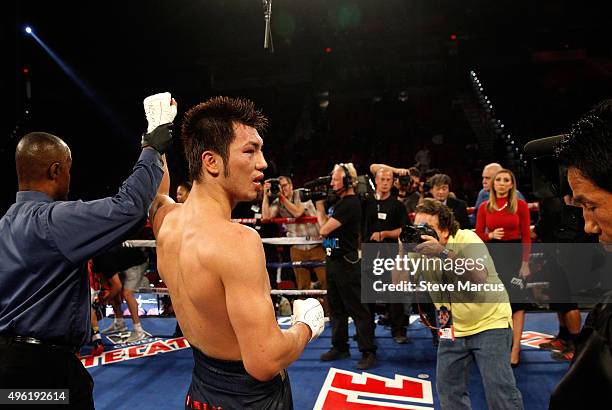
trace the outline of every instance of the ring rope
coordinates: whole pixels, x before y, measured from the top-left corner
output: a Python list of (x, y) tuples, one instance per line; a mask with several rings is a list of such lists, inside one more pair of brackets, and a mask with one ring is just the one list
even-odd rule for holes
[(232, 222), (248, 224), (268, 224), (272, 223), (279, 224), (287, 224), (310, 223), (317, 223), (317, 216), (303, 216), (298, 218), (287, 218), (283, 217), (273, 218), (243, 218), (231, 219)]
[[(307, 237), (276, 237), (274, 238), (262, 238), (262, 242), (266, 244), (279, 245), (314, 245), (321, 244), (323, 240), (317, 239), (311, 239)], [(130, 240), (123, 242), (123, 247), (141, 247), (156, 248), (156, 240)]]
[[(314, 289), (310, 290), (303, 290), (281, 289), (271, 289), (271, 295), (303, 296), (325, 296), (328, 292), (325, 290), (318, 290)], [(155, 287), (140, 287), (138, 290), (139, 293), (149, 293), (161, 295), (169, 295), (169, 292), (167, 288)]]
[(295, 261), (293, 262), (267, 262), (266, 265), (269, 268), (309, 268), (314, 268), (318, 267), (325, 266), (325, 261)]

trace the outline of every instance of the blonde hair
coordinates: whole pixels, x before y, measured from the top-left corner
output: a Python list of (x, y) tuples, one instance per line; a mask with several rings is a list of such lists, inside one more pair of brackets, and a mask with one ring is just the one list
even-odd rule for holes
[(358, 175), (353, 163), (338, 163), (340, 164), (335, 164), (335, 165), (332, 172), (334, 172), (338, 169), (340, 169), (344, 172), (346, 173), (345, 169), (348, 170), (349, 175), (351, 180), (351, 187), (355, 188), (358, 184)]
[(518, 198), (516, 184), (516, 180), (515, 176), (511, 170), (501, 168), (498, 172), (497, 171), (491, 181), (490, 196), (488, 203), (486, 207), (487, 211), (490, 212), (498, 211), (497, 204), (497, 194), (494, 187), (494, 182), (498, 175), (505, 173), (510, 175), (512, 182), (513, 186), (508, 193), (508, 200), (507, 211), (512, 214), (516, 214), (518, 207)]

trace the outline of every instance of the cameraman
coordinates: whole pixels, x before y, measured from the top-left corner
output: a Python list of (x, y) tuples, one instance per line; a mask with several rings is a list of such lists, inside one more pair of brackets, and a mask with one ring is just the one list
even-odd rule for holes
[(396, 168), (383, 164), (372, 164), (370, 167), (370, 171), (375, 177), (380, 169), (389, 169), (397, 177), (394, 181), (394, 187), (398, 190), (397, 199), (403, 204), (408, 214), (414, 212), (421, 198), (420, 188), (421, 186), (421, 178), (420, 172), (415, 166), (407, 169), (401, 168)]
[[(567, 178), (573, 193), (573, 202), (582, 208), (585, 223), (584, 228), (586, 233), (597, 235), (606, 250), (612, 253), (612, 99), (601, 103), (585, 115), (573, 125), (569, 134), (560, 138), (555, 136), (526, 147), (526, 152), (540, 151), (544, 147), (549, 149), (554, 145), (560, 164), (567, 167)], [(609, 401), (610, 388), (612, 383), (612, 296), (608, 292), (604, 298), (589, 314), (579, 336), (575, 341), (575, 354), (569, 369), (552, 394), (550, 405), (550, 409), (581, 408), (596, 408)]]
[[(471, 408), (468, 385), (470, 374), (469, 367), (473, 360), (478, 367), (485, 391), (488, 409), (523, 409), (521, 394), (517, 387), (509, 361), (512, 338), (512, 316), (506, 293), (482, 290), (477, 294), (485, 302), (467, 302), (453, 299), (454, 292), (443, 292), (433, 299), (439, 312), (446, 308), (450, 313), (450, 321), (454, 329), (454, 337), (446, 337), (441, 333), (437, 354), (436, 387), (442, 409)], [(439, 239), (425, 235), (421, 236), (422, 241), (413, 251), (429, 257), (439, 257), (444, 261), (448, 260), (469, 259), (476, 260), (484, 256), (484, 269), (467, 271), (462, 275), (461, 280), (502, 286), (485, 245), (475, 233), (468, 229), (460, 229), (451, 210), (439, 201), (425, 198), (417, 208), (415, 216), (415, 225), (426, 224), (435, 230)], [(417, 274), (433, 284), (459, 277), (452, 272), (420, 270)], [(407, 272), (403, 270), (399, 275), (399, 280), (406, 280)], [(398, 277), (394, 273), (394, 281)]]
[[(376, 191), (376, 201), (366, 208), (366, 238), (369, 238), (368, 242), (375, 243), (389, 243), (396, 244), (401, 231), (402, 226), (408, 224), (408, 215), (403, 205), (396, 197), (391, 194), (391, 190), (393, 183), (393, 172), (387, 168), (379, 168), (375, 175)], [(391, 331), (394, 341), (399, 344), (403, 344), (407, 343), (406, 330), (406, 323), (404, 311), (404, 304), (400, 303), (387, 303), (388, 314), (391, 324)]]
[[(303, 216), (316, 216), (316, 211), (312, 201), (301, 202), (299, 191), (294, 191), (291, 179), (286, 176), (279, 176), (278, 181), (280, 189), (275, 199), (270, 203), (273, 194), (270, 189), (272, 185), (270, 179), (264, 183), (264, 193), (262, 203), (262, 217), (266, 219), (278, 216), (292, 218), (297, 218)], [(316, 244), (312, 245), (293, 245), (290, 249), (291, 262), (306, 261), (325, 261), (325, 254), (322, 245)], [(286, 224), (287, 237), (306, 237), (317, 240), (320, 236), (317, 224), (298, 223), (300, 224)], [(311, 277), (310, 270), (306, 268), (294, 268), (298, 290), (311, 289)], [(327, 288), (325, 266), (315, 267), (314, 269), (322, 290)]]
[(374, 342), (374, 327), (367, 307), (361, 301), (361, 268), (359, 252), (359, 234), (361, 230), (361, 202), (354, 192), (357, 185), (357, 173), (352, 163), (334, 165), (330, 185), (335, 193), (340, 199), (334, 206), (330, 216), (326, 214), (325, 201), (316, 201), (317, 215), (320, 226), (320, 233), (325, 239), (324, 244), (327, 254), (326, 264), (327, 270), (328, 301), (330, 309), (330, 318), (332, 329), (332, 349), (320, 356), (321, 361), (331, 361), (350, 357), (348, 338), (348, 316), (353, 318), (357, 332), (357, 340), (362, 356), (357, 365), (358, 369), (364, 370), (373, 367), (376, 362), (376, 346)]

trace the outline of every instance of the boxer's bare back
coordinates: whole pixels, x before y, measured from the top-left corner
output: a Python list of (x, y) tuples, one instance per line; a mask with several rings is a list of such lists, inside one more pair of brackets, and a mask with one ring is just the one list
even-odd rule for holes
[[(157, 269), (169, 289), (175, 312), (183, 333), (190, 343), (209, 356), (225, 360), (242, 360), (247, 371), (259, 380), (269, 380), (298, 358), (312, 333), (308, 325), (300, 322), (287, 331), (281, 331), (278, 326), (270, 296), (270, 288), (262, 242), (257, 232), (250, 228), (230, 221), (232, 207), (239, 201), (256, 200), (258, 190), (262, 190), (263, 174), (266, 164), (261, 150), (263, 141), (254, 128), (235, 124), (235, 138), (229, 148), (229, 161), (226, 165), (217, 154), (203, 154), (203, 171), (208, 172), (203, 183), (196, 181), (186, 202), (182, 204), (173, 204), (171, 199), (161, 201), (158, 208), (152, 207), (151, 218), (157, 242)], [(229, 166), (229, 174), (225, 176), (223, 166)]]

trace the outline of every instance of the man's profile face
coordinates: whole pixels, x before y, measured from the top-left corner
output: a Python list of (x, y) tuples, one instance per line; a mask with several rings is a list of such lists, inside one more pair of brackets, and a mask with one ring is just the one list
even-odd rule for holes
[(441, 185), (436, 185), (431, 188), (431, 191), (433, 198), (441, 202), (442, 202), (446, 201), (449, 195), (449, 185), (447, 184), (443, 184)]
[(573, 201), (575, 205), (582, 207), (585, 224), (584, 229), (586, 233), (598, 235), (600, 243), (604, 244), (607, 251), (612, 252), (612, 193), (599, 187), (586, 177), (575, 167), (568, 168), (568, 181), (573, 193)]
[(427, 224), (435, 230), (438, 236), (440, 244), (445, 245), (448, 241), (449, 233), (448, 229), (441, 230), (439, 226), (439, 219), (437, 215), (433, 215), (422, 213), (415, 213), (414, 225)]
[(330, 184), (331, 188), (335, 191), (339, 191), (344, 188), (343, 183), (344, 172), (343, 168), (339, 167), (332, 172), (332, 176)]
[(291, 199), (291, 198), (293, 194), (293, 190), (292, 183), (287, 180), (287, 179), (283, 178), (279, 178), (279, 183), (281, 190), (282, 193), (286, 198)]
[(376, 175), (375, 181), (376, 183), (376, 189), (379, 194), (387, 194), (391, 189), (393, 185), (393, 174), (389, 169), (384, 171), (379, 171)]
[(495, 174), (499, 171), (500, 168), (494, 167), (486, 167), (483, 169), (482, 176), (482, 182), (483, 188), (485, 191), (489, 191), (491, 187), (492, 178), (493, 178)]
[(231, 193), (232, 201), (254, 201), (257, 197), (258, 191), (262, 189), (263, 177), (263, 170), (268, 167), (262, 151), (263, 141), (255, 128), (235, 123), (233, 127), (234, 128), (235, 138), (229, 147), (229, 155), (227, 164), (223, 164), (229, 169), (229, 174), (223, 183), (227, 191)]

